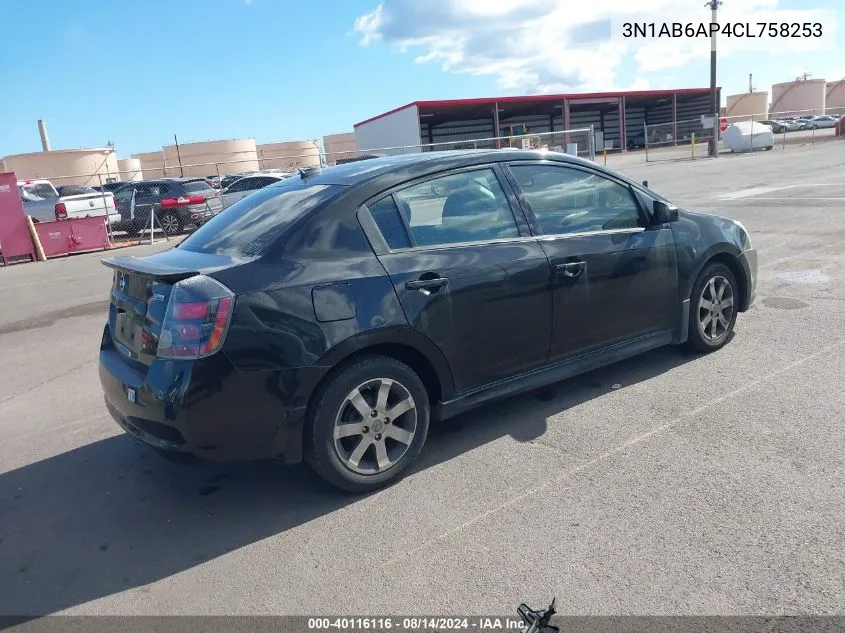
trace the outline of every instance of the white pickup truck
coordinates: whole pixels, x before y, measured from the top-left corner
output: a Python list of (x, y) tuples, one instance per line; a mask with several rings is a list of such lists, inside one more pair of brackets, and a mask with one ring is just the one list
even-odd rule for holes
[(34, 221), (41, 222), (78, 218), (104, 216), (110, 225), (120, 221), (121, 217), (115, 206), (114, 195), (110, 192), (99, 192), (93, 189), (91, 193), (66, 196), (60, 196), (53, 185), (47, 180), (24, 180), (17, 183), (25, 214), (31, 216)]

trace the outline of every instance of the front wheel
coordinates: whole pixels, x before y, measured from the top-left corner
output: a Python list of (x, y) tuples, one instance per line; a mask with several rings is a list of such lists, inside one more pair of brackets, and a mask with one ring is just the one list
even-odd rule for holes
[(336, 487), (353, 492), (367, 492), (397, 481), (418, 456), (426, 440), (430, 412), (428, 394), (418, 375), (407, 365), (393, 358), (382, 356), (368, 356), (360, 358), (337, 370), (317, 392), (308, 413), (306, 424), (306, 459), (318, 474)]
[(691, 300), (687, 348), (697, 352), (710, 352), (721, 348), (729, 341), (736, 321), (738, 302), (737, 284), (733, 273), (726, 265), (715, 262), (705, 267), (694, 285)]

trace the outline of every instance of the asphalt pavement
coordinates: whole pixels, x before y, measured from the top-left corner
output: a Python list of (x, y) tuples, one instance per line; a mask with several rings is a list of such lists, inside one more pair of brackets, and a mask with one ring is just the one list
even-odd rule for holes
[[(520, 602), (543, 606), (555, 595), (561, 614), (843, 614), (845, 610), (845, 309), (845, 142), (734, 156), (644, 165), (619, 160), (618, 167), (683, 206), (738, 218), (749, 230), (760, 257), (757, 303), (738, 319), (735, 337), (723, 351), (692, 357), (669, 347), (471, 412), (434, 428), (417, 468), (397, 486), (364, 497), (335, 492), (303, 466), (284, 468), (272, 463), (182, 466), (166, 462), (119, 430), (106, 413), (97, 376), (97, 353), (105, 317), (110, 274), (95, 253), (0, 270), (0, 614), (511, 614)], [(168, 244), (127, 249), (120, 254), (145, 254)]]

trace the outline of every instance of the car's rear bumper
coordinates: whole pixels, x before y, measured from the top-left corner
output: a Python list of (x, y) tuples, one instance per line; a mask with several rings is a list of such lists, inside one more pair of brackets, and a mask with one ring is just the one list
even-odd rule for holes
[[(287, 379), (278, 372), (237, 370), (222, 352), (196, 361), (155, 360), (147, 367), (130, 362), (114, 346), (107, 326), (100, 352), (99, 374), (108, 411), (122, 428), (145, 443), (161, 450), (192, 454), (211, 461), (223, 461), (280, 458), (287, 463), (298, 463), (302, 457), (302, 434), (305, 406), (290, 406), (286, 390), (276, 387)], [(134, 393), (134, 402), (128, 397), (131, 389)]]

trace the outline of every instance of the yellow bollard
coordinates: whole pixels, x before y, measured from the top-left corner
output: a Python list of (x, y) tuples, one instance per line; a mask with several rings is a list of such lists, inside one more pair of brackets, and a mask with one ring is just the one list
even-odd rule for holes
[(691, 135), (692, 154), (692, 158), (694, 161), (695, 157), (695, 135), (693, 132)]

